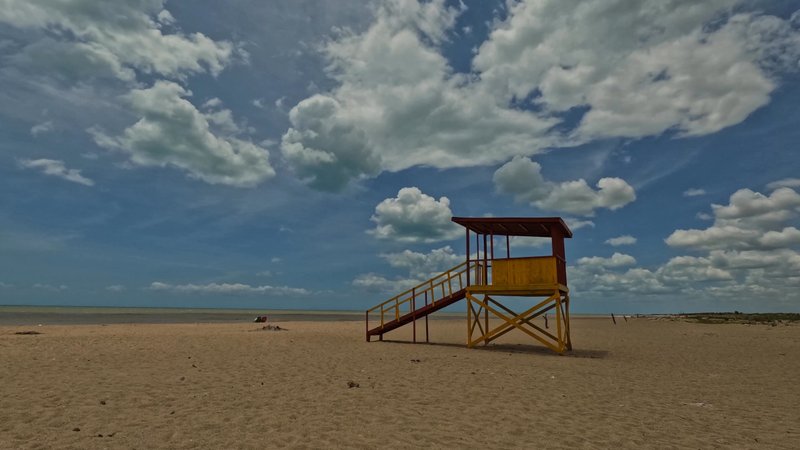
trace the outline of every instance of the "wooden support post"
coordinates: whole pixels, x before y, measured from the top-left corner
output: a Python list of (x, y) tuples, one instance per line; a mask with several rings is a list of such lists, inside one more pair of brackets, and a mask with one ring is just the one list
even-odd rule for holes
[(560, 306), (561, 299), (560, 292), (557, 292), (556, 307), (557, 334), (558, 340), (558, 344), (559, 352), (563, 352), (564, 348), (563, 343), (562, 332), (562, 328), (561, 305)]
[(467, 303), (467, 344), (468, 348), (472, 348), (472, 313), (471, 315), (472, 309), (472, 304), (471, 295), (467, 293), (467, 299), (466, 297)]
[(569, 295), (565, 294), (564, 296), (566, 305), (566, 316), (567, 338), (567, 350), (572, 350), (571, 334), (570, 325), (570, 305), (569, 307), (570, 302)]
[[(428, 320), (428, 316), (431, 314), (426, 314), (425, 317), (425, 329), (426, 343), (429, 343), (429, 335)], [(425, 294), (425, 305), (427, 308), (428, 304), (428, 291), (426, 291)], [(431, 292), (433, 292), (432, 289)]]
[(481, 285), (485, 283), (481, 279), (481, 274), (483, 273), (478, 270), (480, 265), (480, 248), (479, 235), (476, 231), (475, 237), (476, 236), (475, 248), (476, 252), (476, 262), (478, 263), (476, 266), (476, 284)]
[[(487, 332), (488, 334), (489, 326), (489, 320), (488, 316), (489, 312), (488, 308), (484, 308), (484, 327), (483, 332), (484, 330), (484, 337)], [(484, 298), (484, 303), (488, 304), (489, 299), (490, 299), (489, 295), (485, 295)], [(484, 345), (488, 345), (488, 340), (484, 340)]]
[(467, 260), (466, 271), (466, 283), (468, 287), (470, 284), (470, 272), (469, 268), (470, 262), (470, 245), (469, 232), (469, 228), (465, 227), (466, 233), (466, 256)]
[(369, 328), (369, 311), (366, 311), (365, 314), (366, 334), (366, 341), (369, 342), (370, 342)]
[(487, 245), (487, 236), (485, 233), (483, 236), (483, 263), (484, 265), (483, 270), (483, 274), (482, 285), (489, 285), (488, 276), (488, 268)]
[(416, 343), (416, 314), (415, 299), (416, 297), (415, 288), (413, 288), (412, 291), (411, 305), (412, 313), (412, 329), (413, 337), (412, 339), (413, 343)]

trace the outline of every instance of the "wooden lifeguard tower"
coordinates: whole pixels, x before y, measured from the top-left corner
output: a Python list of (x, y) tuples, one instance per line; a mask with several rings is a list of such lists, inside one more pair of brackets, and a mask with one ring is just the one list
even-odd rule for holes
[[(467, 347), (482, 343), (487, 344), (513, 330), (518, 329), (557, 353), (572, 349), (570, 334), (569, 307), (564, 239), (572, 237), (572, 233), (561, 218), (499, 218), (495, 217), (479, 218), (452, 217), (452, 221), (466, 228), (466, 261), (453, 268), (366, 311), (366, 338), (368, 342), (376, 335), (382, 341), (384, 334), (409, 323), (413, 325), (413, 342), (417, 339), (416, 320), (425, 318), (425, 339), (429, 342), (428, 315), (463, 299), (467, 299)], [(512, 257), (510, 239), (515, 236), (550, 238), (552, 255), (529, 257)], [(514, 312), (496, 298), (505, 296), (543, 298), (521, 313)], [(555, 334), (536, 324), (532, 320), (554, 310), (555, 316)], [(504, 257), (496, 257), (495, 241), (499, 238), (504, 241)], [(380, 323), (370, 329), (370, 318)], [(496, 319), (490, 329), (490, 316)]]

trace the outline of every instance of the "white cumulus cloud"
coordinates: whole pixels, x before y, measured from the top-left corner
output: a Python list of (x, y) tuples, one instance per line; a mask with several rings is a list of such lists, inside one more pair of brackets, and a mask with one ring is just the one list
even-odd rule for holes
[(335, 88), (300, 101), (290, 112), (291, 127), (283, 136), (281, 150), (298, 175), (316, 188), (338, 190), (352, 180), (375, 175), (383, 170), (396, 171), (419, 165), (445, 168), (497, 163), (516, 154), (531, 154), (551, 144), (545, 133), (557, 121), (499, 104), (494, 97), (476, 88), (472, 77), (454, 72), (438, 47), (454, 24), (459, 10), (445, 6), (442, 0), (425, 3), (398, 0), (387, 2), (377, 10), (374, 23), (362, 34), (344, 33), (330, 41), (324, 50), (330, 77), (338, 83)]
[(618, 267), (631, 266), (636, 264), (636, 260), (633, 256), (617, 252), (615, 252), (612, 256), (607, 258), (598, 256), (588, 257), (583, 257), (577, 260), (577, 264), (581, 266), (602, 267), (607, 267), (611, 268)]
[(675, 230), (666, 240), (667, 245), (702, 253), (698, 256), (688, 255), (677, 256), (655, 268), (637, 267), (619, 271), (612, 263), (613, 258), (592, 257), (579, 259), (577, 266), (569, 268), (570, 280), (577, 293), (589, 293), (606, 294), (611, 292), (634, 299), (635, 294), (658, 295), (679, 295), (697, 298), (715, 298), (741, 301), (748, 298), (770, 298), (778, 302), (795, 300), (800, 289), (800, 232), (797, 221), (800, 214), (800, 195), (786, 187), (778, 187), (772, 194), (766, 195), (746, 189), (741, 189), (733, 193), (727, 205), (711, 205), (714, 223), (706, 229)]
[(425, 253), (408, 250), (394, 253), (386, 253), (379, 256), (387, 261), (392, 268), (403, 270), (406, 274), (394, 277), (390, 277), (372, 272), (358, 275), (352, 282), (353, 286), (366, 291), (388, 295), (392, 293), (397, 294), (420, 284), (465, 261), (467, 256), (457, 254), (449, 245)]
[(541, 173), (541, 166), (527, 157), (516, 157), (496, 170), (492, 177), (498, 192), (513, 194), (518, 201), (525, 201), (542, 209), (591, 216), (597, 208), (605, 208), (614, 210), (622, 207), (636, 199), (635, 190), (626, 182), (619, 178), (601, 178), (597, 184), (597, 189), (591, 188), (584, 179), (556, 183), (545, 180)]
[[(758, 13), (733, 13), (734, 2), (727, 0), (668, 3), (658, 0), (639, 1), (609, 0), (573, 4), (557, 0), (533, 0), (509, 2), (507, 19), (491, 23), (489, 37), (476, 49), (469, 74), (456, 72), (443, 55), (441, 44), (457, 35), (456, 18), (463, 11), (440, 0), (428, 2), (389, 0), (377, 9), (374, 21), (364, 32), (341, 31), (323, 47), (333, 88), (300, 101), (290, 111), (291, 126), (283, 135), (281, 150), (300, 178), (320, 189), (341, 190), (349, 181), (415, 166), (445, 168), (496, 164), (515, 156), (532, 156), (548, 148), (565, 147), (607, 137), (639, 138), (670, 132), (678, 136), (705, 135), (739, 123), (768, 102), (784, 73), (797, 71), (800, 41), (796, 22)], [(586, 111), (574, 129), (553, 126), (564, 123), (564, 112)], [(591, 188), (576, 181), (565, 195), (585, 197)]]
[(397, 197), (385, 199), (376, 206), (374, 214), (371, 219), (376, 225), (369, 233), (380, 239), (389, 239), (404, 242), (431, 242), (451, 240), (462, 236), (462, 229), (451, 221), (452, 213), (449, 200), (446, 196), (436, 199), (426, 194), (416, 187), (407, 187), (399, 190)]
[(418, 278), (427, 279), (434, 275), (438, 274), (459, 264), (466, 260), (466, 256), (457, 254), (453, 250), (449, 245), (441, 248), (431, 250), (429, 253), (424, 253), (407, 250), (397, 253), (389, 253), (380, 255), (393, 267), (408, 270), (410, 275)]
[(793, 188), (800, 188), (800, 178), (786, 178), (767, 184), (767, 190), (774, 190), (782, 187)]
[(755, 14), (730, 14), (735, 2), (723, 0), (669, 3), (653, 0), (632, 3), (621, 0), (596, 1), (573, 4), (557, 1), (531, 1), (513, 2), (506, 20), (498, 24), (478, 50), (472, 65), (480, 73), (485, 87), (504, 99), (522, 99), (536, 92), (533, 103), (552, 111), (565, 111), (577, 107), (589, 108), (575, 132), (582, 139), (610, 136), (638, 137), (659, 134), (672, 128), (686, 135), (708, 134), (740, 122), (750, 113), (768, 102), (770, 94), (775, 88), (773, 73), (797, 69), (798, 31), (790, 22), (775, 17)]
[(119, 136), (112, 136), (96, 128), (90, 130), (97, 144), (108, 149), (119, 151), (128, 156), (131, 163), (140, 166), (176, 167), (187, 172), (190, 176), (212, 184), (222, 184), (240, 187), (252, 187), (276, 174), (270, 164), (268, 150), (239, 136), (240, 129), (233, 121), (229, 110), (200, 112), (187, 98), (192, 93), (174, 82), (157, 81), (152, 87), (132, 90), (124, 99), (135, 114), (140, 117), (136, 123), (127, 128)]
[(673, 232), (666, 240), (667, 244), (674, 247), (684, 247), (698, 249), (724, 249), (739, 250), (773, 248), (790, 246), (798, 243), (798, 229), (790, 226), (786, 223), (800, 215), (800, 194), (788, 187), (781, 187), (767, 195), (747, 189), (741, 189), (732, 194), (727, 205), (711, 204), (714, 221), (712, 226), (705, 229), (680, 229)]
[(135, 82), (136, 72), (182, 79), (189, 74), (208, 71), (215, 75), (223, 69), (235, 53), (235, 45), (226, 41), (215, 41), (200, 33), (186, 34), (170, 29), (174, 19), (164, 7), (165, 0), (142, 0), (127, 2), (20, 0), (1, 0), (0, 5), (0, 22), (12, 27), (28, 31), (35, 38), (28, 42), (11, 59), (18, 67), (31, 69), (38, 74), (52, 75), (75, 82), (95, 77), (111, 77), (127, 82)]

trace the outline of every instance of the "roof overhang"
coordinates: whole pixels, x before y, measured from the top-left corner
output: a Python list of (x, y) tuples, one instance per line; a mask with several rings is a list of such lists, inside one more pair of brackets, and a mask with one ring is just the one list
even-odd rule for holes
[(572, 238), (572, 232), (560, 217), (482, 217), (478, 218), (460, 217), (452, 217), (452, 221), (476, 233), (490, 235), (545, 237), (551, 237), (558, 232), (566, 238)]

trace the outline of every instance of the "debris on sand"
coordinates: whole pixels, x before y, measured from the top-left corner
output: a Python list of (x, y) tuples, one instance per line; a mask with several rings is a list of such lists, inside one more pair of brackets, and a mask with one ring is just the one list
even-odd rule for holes
[(286, 331), (288, 330), (277, 325), (266, 325), (261, 328), (262, 330), (273, 331)]
[(358, 388), (360, 387), (359, 384), (353, 381), (348, 381), (347, 384), (348, 388)]
[(43, 333), (41, 333), (37, 331), (28, 330), (30, 331), (21, 331), (13, 333), (16, 335), (38, 335)]

